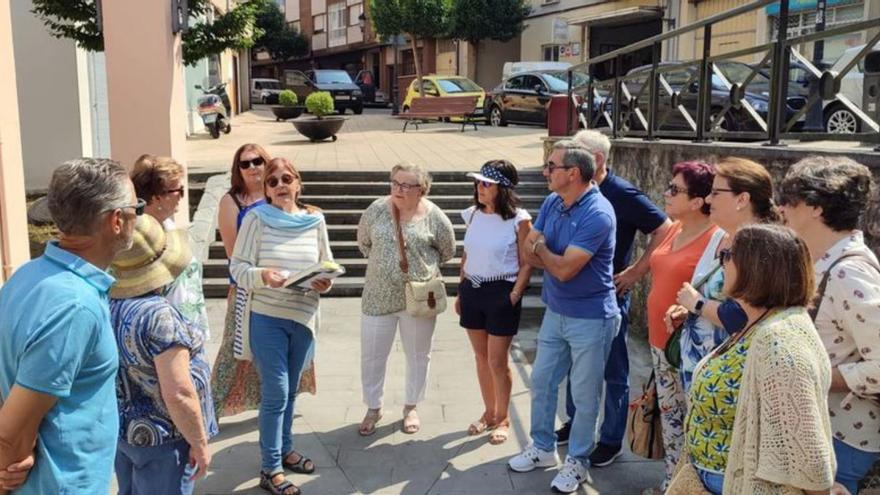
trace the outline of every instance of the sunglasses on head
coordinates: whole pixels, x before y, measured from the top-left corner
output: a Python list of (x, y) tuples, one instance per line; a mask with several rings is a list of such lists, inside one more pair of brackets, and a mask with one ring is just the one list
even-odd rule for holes
[(239, 160), (239, 168), (243, 170), (248, 170), (251, 166), (256, 167), (264, 166), (265, 161), (262, 157), (257, 157), (250, 160)]
[(280, 182), (281, 183), (288, 185), (292, 184), (295, 179), (295, 177), (289, 174), (283, 174), (280, 178), (276, 176), (272, 176), (267, 179), (266, 182), (269, 187), (274, 188), (278, 186)]

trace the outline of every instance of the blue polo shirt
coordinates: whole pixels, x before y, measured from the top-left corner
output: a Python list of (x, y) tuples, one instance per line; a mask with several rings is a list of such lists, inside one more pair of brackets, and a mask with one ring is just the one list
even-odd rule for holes
[(545, 236), (547, 248), (555, 254), (562, 255), (569, 246), (580, 249), (591, 255), (591, 259), (580, 272), (567, 282), (560, 281), (545, 270), (543, 281), (542, 299), (549, 309), (564, 316), (588, 319), (605, 319), (619, 314), (613, 282), (612, 264), (615, 246), (616, 218), (611, 204), (595, 185), (579, 197), (570, 207), (566, 207), (558, 194), (554, 193), (547, 197), (542, 205), (534, 228)]
[(646, 194), (628, 181), (608, 170), (607, 175), (599, 186), (601, 193), (612, 205), (616, 218), (616, 241), (613, 268), (615, 275), (630, 266), (635, 236), (637, 231), (647, 235), (653, 232), (663, 224), (667, 218), (664, 212), (655, 205)]
[(117, 443), (118, 421), (115, 380), (118, 364), (118, 354), (110, 321), (108, 291), (115, 280), (104, 271), (50, 241), (44, 255), (20, 267), (0, 291), (0, 395), (8, 397), (12, 386), (16, 385), (56, 397), (57, 401), (44, 418), (38, 430), (36, 462), (25, 483), (15, 494), (93, 494), (108, 493)]

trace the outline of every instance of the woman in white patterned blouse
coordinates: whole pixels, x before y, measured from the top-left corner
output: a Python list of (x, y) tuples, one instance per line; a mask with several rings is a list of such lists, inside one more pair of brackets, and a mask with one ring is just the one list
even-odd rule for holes
[(864, 242), (862, 232), (857, 228), (861, 214), (866, 211), (873, 181), (868, 168), (846, 157), (814, 157), (803, 159), (792, 167), (781, 183), (781, 203), (785, 221), (806, 243), (815, 262), (814, 267), (818, 290), (811, 314), (833, 366), (832, 382), (828, 403), (834, 438), (834, 448), (838, 465), (836, 481), (846, 486), (851, 493), (858, 494), (858, 483), (880, 457), (880, 347), (880, 267), (876, 257)]

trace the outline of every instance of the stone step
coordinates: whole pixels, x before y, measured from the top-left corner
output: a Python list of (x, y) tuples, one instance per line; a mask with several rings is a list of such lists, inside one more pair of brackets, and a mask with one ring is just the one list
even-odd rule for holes
[[(203, 264), (203, 276), (207, 278), (219, 278), (228, 277), (229, 273), (228, 268), (228, 264), (226, 259), (208, 259)], [(355, 277), (363, 277), (366, 271), (368, 260), (364, 258), (347, 258), (335, 257), (336, 262), (342, 265), (346, 268), (346, 276)], [(445, 275), (453, 276), (460, 274), (460, 258), (454, 258), (441, 266), (441, 272)]]
[[(335, 258), (361, 258), (362, 256), (356, 241), (331, 241), (331, 250)], [(226, 259), (226, 255), (224, 247), (221, 241), (216, 241), (210, 244), (209, 253), (209, 259)], [(460, 257), (463, 250), (463, 241), (457, 241), (456, 246), (456, 256)]]
[[(347, 209), (326, 209), (321, 212), (323, 213), (328, 225), (352, 225), (356, 226), (360, 219), (363, 210)], [(461, 209), (443, 209), (442, 211), (447, 215), (453, 225), (460, 225), (464, 227), (465, 221), (461, 215)], [(528, 209), (533, 218), (537, 218), (538, 208)]]
[[(361, 212), (375, 202), (378, 196), (370, 195), (360, 195), (356, 196), (348, 195), (307, 195), (302, 196), (303, 203), (314, 205), (323, 210), (347, 210), (352, 209)], [(433, 196), (429, 199), (440, 208), (459, 211), (473, 205), (473, 195), (459, 195)], [(520, 206), (531, 211), (538, 211), (546, 196), (536, 195), (520, 196)]]
[[(331, 242), (342, 241), (356, 241), (357, 231), (357, 224), (346, 224), (344, 225), (328, 225), (328, 235)], [(464, 224), (458, 225), (453, 224), (453, 227), (455, 234), (457, 240), (463, 240), (466, 229)], [(215, 234), (215, 241), (221, 241), (219, 230)]]
[[(390, 179), (390, 168), (389, 171), (321, 171), (307, 170), (301, 171), (303, 182), (307, 184), (313, 182), (383, 182), (387, 183)], [(471, 178), (467, 177), (465, 172), (457, 171), (429, 171), (433, 182), (471, 182)], [(537, 167), (518, 169), (518, 176), (521, 182), (540, 182), (544, 181), (541, 168)], [(187, 179), (191, 183), (205, 182), (212, 176), (227, 172), (202, 172), (189, 174)], [(473, 170), (478, 170), (479, 166), (475, 166)]]

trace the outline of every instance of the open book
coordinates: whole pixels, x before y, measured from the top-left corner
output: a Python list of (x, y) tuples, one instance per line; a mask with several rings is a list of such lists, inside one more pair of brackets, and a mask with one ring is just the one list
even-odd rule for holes
[(287, 277), (284, 287), (294, 286), (305, 289), (311, 290), (311, 285), (313, 281), (320, 279), (333, 279), (344, 274), (346, 269), (342, 266), (332, 261), (324, 261), (311, 266), (304, 270), (294, 273), (286, 273)]

